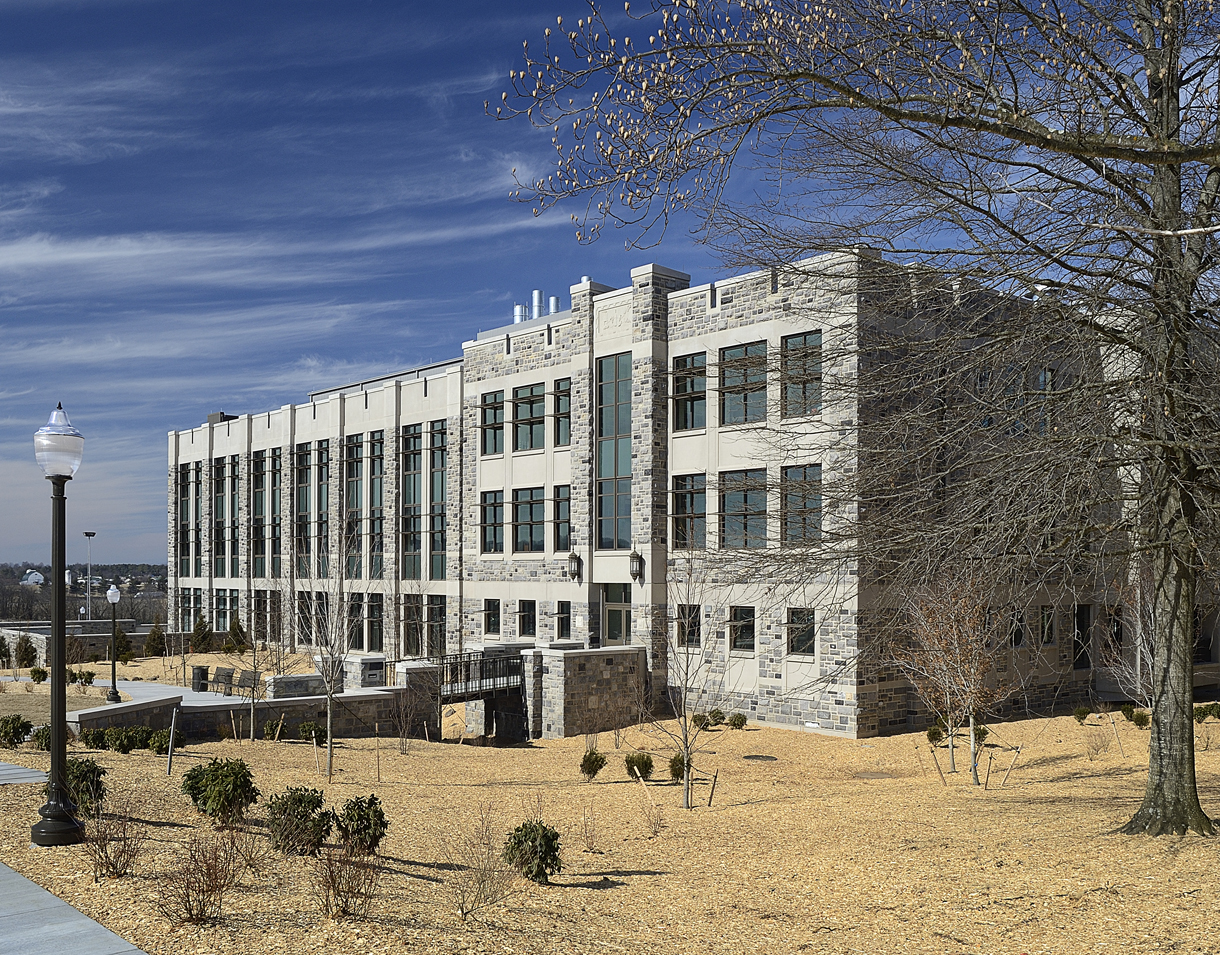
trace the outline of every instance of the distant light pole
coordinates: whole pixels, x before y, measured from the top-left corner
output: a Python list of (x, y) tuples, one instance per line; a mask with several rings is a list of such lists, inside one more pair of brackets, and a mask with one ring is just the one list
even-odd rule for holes
[(41, 820), (31, 827), (31, 841), (40, 847), (76, 844), (83, 840), (83, 825), (75, 818), (76, 808), (66, 788), (66, 736), (65, 623), (66, 611), (65, 558), (66, 482), (72, 479), (82, 460), (84, 440), (80, 432), (72, 426), (60, 403), (52, 413), (47, 424), (34, 435), (36, 459), (53, 486), (52, 499), (52, 588), (51, 629), (48, 649), (51, 689), (51, 764), (47, 789), (47, 801), (39, 810)]
[(106, 697), (108, 703), (120, 703), (121, 699), (117, 690), (116, 661), (117, 631), (116, 609), (120, 598), (120, 593), (117, 587), (112, 583), (106, 594), (106, 599), (111, 604), (112, 620), (112, 635), (110, 652), (111, 672), (111, 688)]
[(86, 537), (87, 543), (87, 575), (86, 579), (87, 595), (86, 600), (87, 614), (86, 619), (92, 622), (91, 597), (92, 596), (91, 589), (92, 584), (91, 569), (91, 541), (96, 536), (96, 532), (86, 531), (82, 535)]

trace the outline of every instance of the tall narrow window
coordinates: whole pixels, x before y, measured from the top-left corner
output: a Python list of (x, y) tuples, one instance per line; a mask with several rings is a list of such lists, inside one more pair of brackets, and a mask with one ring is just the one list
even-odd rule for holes
[(348, 648), (363, 651), (365, 647), (364, 622), (363, 616), (364, 606), (364, 595), (359, 593), (348, 594)]
[(227, 496), (225, 489), (225, 459), (221, 456), (213, 461), (212, 475), (213, 507), (212, 514), (213, 532), (212, 537), (213, 573), (214, 577), (225, 577), (227, 572), (226, 524), (225, 519)]
[(545, 384), (538, 384), (514, 388), (513, 393), (513, 417), (514, 451), (541, 449), (545, 446)]
[(675, 357), (673, 365), (673, 387), (674, 431), (705, 428), (706, 424), (706, 353)]
[(192, 482), (193, 496), (193, 529), (192, 533), (194, 576), (198, 578), (204, 576), (203, 569), (203, 532), (202, 515), (204, 462), (199, 461), (193, 463), (193, 478)]
[(402, 428), (403, 453), (402, 460), (402, 578), (415, 580), (422, 579), (423, 525), (423, 440), (421, 424), (408, 424)]
[(363, 434), (347, 435), (344, 447), (344, 550), (346, 561), (346, 575), (349, 580), (362, 578), (362, 538), (364, 464), (363, 459)]
[(1020, 611), (1012, 611), (1009, 623), (1009, 638), (1011, 647), (1015, 649), (1022, 647), (1025, 642), (1026, 631), (1024, 614)]
[(570, 549), (571, 543), (570, 499), (571, 489), (569, 485), (557, 485), (554, 489), (554, 540), (553, 545), (556, 553), (561, 553)]
[(571, 601), (558, 601), (556, 615), (556, 640), (571, 640)]
[(631, 545), (631, 410), (632, 366), (630, 352), (597, 360), (597, 548), (602, 549), (629, 549)]
[(1040, 608), (1040, 636), (1042, 645), (1048, 645), (1054, 643), (1055, 639), (1055, 608), (1050, 605), (1042, 605)]
[(282, 553), (283, 515), (282, 482), (283, 460), (282, 448), (276, 447), (271, 450), (270, 473), (269, 483), (271, 531), (269, 541), (271, 564), (271, 577), (280, 578), (282, 571)]
[(793, 607), (788, 609), (787, 622), (788, 650), (789, 654), (798, 655), (816, 655), (816, 632), (814, 610), (807, 608), (799, 608)]
[(821, 465), (804, 465), (782, 468), (781, 475), (781, 542), (792, 545), (808, 545), (821, 539), (822, 496), (821, 491)]
[(250, 541), (250, 550), (253, 566), (252, 572), (254, 577), (263, 578), (267, 576), (266, 548), (267, 500), (267, 463), (265, 450), (255, 450), (252, 456), (252, 507)]
[(490, 491), (481, 493), (481, 512), (480, 516), (481, 534), (481, 553), (504, 553), (504, 491)]
[(513, 499), (514, 552), (541, 552), (545, 550), (545, 501), (543, 488), (514, 489)]
[(496, 391), (482, 395), (480, 405), (481, 451), (484, 455), (502, 454), (504, 450), (504, 391)]
[(766, 419), (766, 373), (767, 343), (763, 341), (722, 349), (720, 355), (720, 424), (727, 425), (760, 422)]
[(296, 521), (295, 543), (296, 563), (296, 576), (307, 578), (312, 576), (311, 557), (312, 553), (311, 523), (312, 503), (311, 474), (311, 445), (307, 442), (296, 444), (295, 455), (295, 499)]
[(555, 417), (554, 432), (554, 443), (556, 447), (568, 446), (571, 442), (571, 378), (555, 380), (554, 387)]
[(701, 647), (701, 605), (695, 605), (679, 604), (677, 610), (677, 638), (679, 647)]
[(754, 652), (755, 647), (755, 607), (733, 606), (730, 610), (730, 649), (736, 651)]
[(183, 577), (191, 577), (191, 464), (180, 464), (178, 470), (178, 576)]
[(706, 544), (706, 475), (699, 475), (674, 476), (673, 481), (673, 540), (675, 548), (704, 548)]
[(384, 572), (384, 432), (379, 430), (369, 433), (369, 478), (368, 499), (369, 521), (369, 579), (383, 579)]
[(308, 592), (302, 591), (297, 593), (296, 608), (296, 630), (298, 642), (304, 644), (309, 645), (313, 643), (314, 617), (312, 603), (312, 595)]
[(447, 424), (444, 419), (430, 422), (429, 431), (430, 506), (429, 522), (430, 580), (442, 580), (446, 578), (446, 546), (447, 452)]
[(483, 631), (485, 635), (499, 635), (501, 631), (501, 611), (499, 599), (485, 598), (483, 613)]
[(1092, 622), (1092, 605), (1082, 604), (1075, 606), (1073, 642), (1073, 665), (1076, 670), (1087, 670), (1091, 668), (1090, 649), (1090, 633)]
[(822, 331), (813, 331), (807, 333), (785, 337), (782, 342), (781, 365), (781, 417), (787, 417), (814, 415), (821, 411), (822, 391)]
[(424, 655), (424, 602), (421, 593), (403, 595), (403, 643), (405, 655), (409, 657), (420, 657)]
[(216, 632), (226, 632), (229, 628), (228, 593), (226, 589), (216, 589), (213, 595), (213, 620), (212, 629)]
[(427, 627), (428, 649), (429, 656), (436, 657), (442, 656), (446, 651), (446, 597), (442, 595), (428, 595), (427, 600)]
[(383, 595), (379, 593), (369, 593), (368, 598), (368, 620), (367, 624), (368, 638), (368, 652), (382, 653), (384, 640), (383, 634), (384, 616)]
[(767, 505), (766, 498), (766, 471), (762, 469), (744, 471), (724, 472), (720, 475), (720, 532), (722, 548), (760, 548), (766, 546)]
[(329, 503), (330, 455), (329, 439), (318, 440), (315, 448), (317, 457), (316, 472), (316, 511), (317, 515), (316, 526), (317, 576), (321, 578), (329, 577)]
[(524, 637), (532, 637), (537, 635), (537, 605), (535, 600), (518, 600), (518, 614), (519, 636)]
[(239, 501), (240, 497), (239, 482), (240, 478), (239, 455), (232, 455), (229, 459), (229, 476), (228, 481), (229, 503), (228, 513), (229, 523), (229, 576), (236, 578), (240, 576), (240, 549), (239, 545), (240, 535), (239, 517), (240, 513)]

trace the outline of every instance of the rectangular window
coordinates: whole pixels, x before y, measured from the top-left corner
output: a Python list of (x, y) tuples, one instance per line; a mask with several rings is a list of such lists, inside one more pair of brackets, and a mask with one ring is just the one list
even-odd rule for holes
[(1019, 648), (1024, 645), (1026, 635), (1024, 614), (1019, 611), (1013, 611), (1010, 618), (1009, 633), (1010, 645), (1015, 649)]
[(402, 458), (402, 535), (403, 539), (402, 574), (403, 579), (420, 580), (422, 575), (423, 529), (422, 524), (423, 502), (423, 441), (421, 424), (408, 424), (402, 428), (403, 453)]
[(252, 487), (250, 545), (250, 552), (253, 564), (252, 575), (259, 578), (267, 577), (266, 558), (267, 477), (266, 450), (255, 450), (252, 456)]
[(499, 635), (501, 631), (501, 614), (500, 599), (485, 598), (483, 612), (483, 631), (485, 635)]
[(815, 543), (821, 539), (822, 496), (821, 489), (821, 465), (804, 465), (783, 468), (781, 474), (781, 541), (786, 544), (799, 546)]
[(384, 431), (374, 431), (369, 433), (369, 478), (368, 501), (369, 518), (368, 523), (369, 575), (370, 579), (382, 579), (384, 574), (384, 499)]
[(556, 624), (556, 640), (571, 640), (571, 601), (557, 601)]
[(597, 360), (597, 549), (629, 549), (631, 545), (631, 459), (632, 365), (630, 352)]
[(430, 500), (429, 523), (430, 580), (442, 580), (446, 578), (446, 550), (447, 544), (446, 529), (447, 467), (447, 423), (443, 420), (430, 422), (429, 431), (430, 461)]
[(766, 471), (761, 469), (743, 471), (723, 472), (720, 476), (720, 532), (722, 548), (760, 548), (766, 546), (767, 510)]
[(323, 439), (316, 442), (315, 446), (317, 462), (315, 470), (316, 490), (316, 511), (317, 515), (316, 526), (317, 577), (322, 578), (329, 577), (329, 494), (330, 456), (329, 439)]
[(364, 595), (357, 593), (348, 595), (348, 648), (364, 651), (365, 647), (364, 621), (363, 617), (364, 605)]
[(345, 477), (345, 492), (344, 496), (345, 514), (344, 548), (346, 559), (346, 574), (349, 580), (362, 578), (363, 468), (363, 434), (346, 436), (344, 451)]
[(545, 445), (545, 384), (538, 384), (514, 388), (513, 393), (513, 415), (514, 451), (542, 449)]
[(230, 625), (229, 616), (228, 591), (224, 589), (217, 589), (213, 595), (213, 621), (212, 628), (214, 632), (223, 633), (227, 631)]
[(755, 607), (732, 606), (730, 610), (730, 649), (736, 651), (753, 652), (755, 648)]
[(555, 380), (554, 387), (555, 416), (554, 433), (554, 443), (556, 447), (568, 446), (571, 442), (571, 378)]
[(545, 501), (543, 488), (513, 490), (514, 553), (541, 552), (545, 550)]
[(702, 474), (673, 477), (673, 540), (675, 548), (704, 548), (706, 544), (706, 476)]
[(229, 555), (230, 561), (229, 576), (236, 578), (240, 576), (240, 551), (239, 542), (240, 536), (239, 513), (239, 455), (232, 455), (229, 460), (229, 479), (228, 488), (230, 501), (228, 510), (229, 522)]
[(482, 395), (480, 405), (481, 450), (483, 455), (503, 454), (504, 450), (504, 391), (497, 391)]
[(190, 517), (191, 485), (189, 464), (179, 464), (177, 477), (178, 483), (177, 491), (178, 495), (178, 576), (183, 577), (191, 577), (190, 556), (191, 524)]
[(500, 491), (481, 492), (480, 508), (481, 548), (481, 553), (502, 553), (504, 549), (504, 493)]
[(1040, 607), (1040, 637), (1042, 645), (1048, 645), (1054, 643), (1055, 637), (1055, 607), (1048, 605), (1044, 605)]
[(426, 621), (429, 657), (440, 657), (446, 653), (446, 597), (442, 595), (428, 595), (427, 600), (427, 621)]
[(674, 431), (703, 429), (706, 425), (706, 353), (676, 357), (673, 364), (673, 387)]
[(423, 596), (419, 594), (404, 594), (403, 599), (403, 643), (405, 655), (409, 657), (423, 657), (424, 619), (424, 607)]
[(785, 337), (782, 341), (781, 366), (781, 417), (807, 416), (820, 413), (822, 396), (822, 331), (814, 331), (803, 334)]
[(808, 608), (789, 608), (787, 618), (788, 653), (798, 655), (816, 655), (816, 639), (814, 611)]
[(1091, 668), (1090, 649), (1090, 630), (1092, 622), (1092, 605), (1085, 604), (1075, 606), (1073, 641), (1073, 665), (1076, 670), (1087, 670)]
[(727, 425), (760, 422), (766, 420), (766, 373), (767, 343), (763, 341), (722, 349), (720, 353), (720, 424)]
[(212, 515), (213, 525), (212, 543), (213, 561), (213, 576), (225, 578), (227, 570), (227, 558), (225, 516), (227, 495), (225, 491), (225, 459), (221, 457), (214, 460), (212, 469), (213, 511)]
[(311, 577), (311, 529), (310, 525), (311, 503), (311, 447), (309, 443), (298, 443), (295, 452), (295, 479), (296, 517), (295, 549), (296, 557), (296, 577)]
[(203, 536), (202, 513), (203, 489), (203, 474), (204, 462), (200, 461), (193, 464), (193, 479), (192, 483), (194, 504), (193, 509), (193, 531), (192, 536), (194, 548), (193, 555), (194, 577), (203, 577)]
[(571, 545), (570, 500), (570, 486), (562, 485), (554, 487), (554, 549), (556, 553), (561, 553), (569, 550)]
[(677, 610), (677, 633), (678, 647), (701, 647), (701, 605), (695, 605), (679, 604)]
[(519, 636), (524, 637), (537, 636), (537, 617), (536, 600), (519, 600), (518, 605)]
[(269, 543), (271, 577), (278, 578), (282, 575), (284, 506), (283, 495), (283, 450), (279, 447), (271, 449), (269, 485), (270, 501), (270, 526)]
[(383, 627), (384, 623), (383, 604), (383, 595), (379, 593), (369, 593), (368, 598), (368, 619), (367, 623), (368, 637), (368, 651), (378, 653), (383, 652)]

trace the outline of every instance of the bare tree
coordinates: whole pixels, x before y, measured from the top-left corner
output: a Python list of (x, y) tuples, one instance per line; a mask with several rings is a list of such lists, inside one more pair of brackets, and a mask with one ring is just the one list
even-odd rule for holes
[[(1193, 618), (1214, 580), (1217, 527), (1217, 250), (1220, 149), (1213, 132), (1220, 107), (1212, 78), (1220, 61), (1220, 9), (1129, 0), (1097, 4), (937, 0), (914, 7), (889, 0), (819, 5), (790, 0), (672, 4), (657, 1), (637, 18), (615, 19), (598, 11), (548, 31), (542, 52), (528, 51), (497, 116), (523, 115), (555, 138), (555, 169), (524, 188), (538, 210), (572, 196), (587, 201), (577, 234), (594, 239), (606, 222), (631, 227), (634, 242), (656, 238), (674, 212), (695, 212), (707, 239), (737, 261), (790, 273), (788, 264), (812, 252), (871, 246), (935, 271), (882, 268), (859, 253), (844, 266), (857, 284), (856, 310), (869, 333), (839, 346), (864, 382), (847, 435), (860, 459), (859, 477), (842, 497), (865, 510), (849, 551), (897, 617), (903, 593), (978, 554), (989, 578), (1088, 592), (1117, 563), (1148, 568), (1155, 648), (1150, 672), (1153, 726), (1147, 787), (1126, 832), (1213, 832), (1197, 798), (1191, 721)], [(757, 189), (731, 188), (751, 164), (760, 172)]]

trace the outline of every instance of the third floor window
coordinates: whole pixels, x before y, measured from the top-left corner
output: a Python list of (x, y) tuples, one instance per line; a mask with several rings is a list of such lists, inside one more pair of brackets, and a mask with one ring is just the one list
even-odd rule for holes
[(514, 451), (542, 449), (545, 445), (545, 386), (541, 383), (513, 389), (513, 419)]

